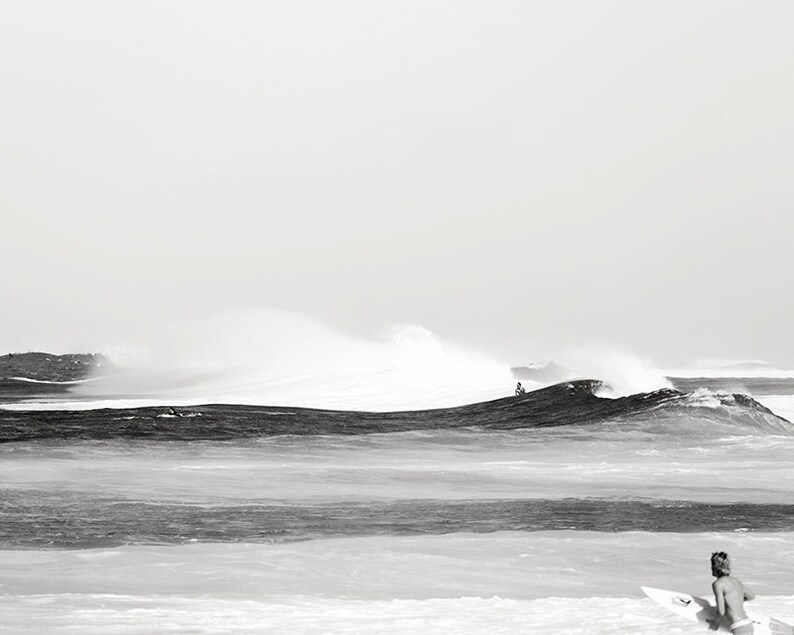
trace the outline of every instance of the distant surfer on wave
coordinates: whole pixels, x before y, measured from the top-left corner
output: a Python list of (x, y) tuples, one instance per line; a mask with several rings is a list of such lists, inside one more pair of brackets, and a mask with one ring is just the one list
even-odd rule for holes
[(715, 596), (717, 608), (717, 617), (710, 622), (711, 630), (717, 630), (725, 617), (729, 619), (731, 632), (735, 635), (751, 635), (754, 631), (753, 621), (747, 616), (744, 610), (744, 601), (753, 599), (755, 595), (749, 590), (744, 587), (740, 580), (730, 575), (730, 560), (728, 554), (724, 552), (714, 552), (711, 557), (711, 564), (712, 574), (717, 578), (712, 585)]
[(519, 381), (516, 386), (515, 393), (516, 396), (524, 394), (526, 392), (520, 381)]

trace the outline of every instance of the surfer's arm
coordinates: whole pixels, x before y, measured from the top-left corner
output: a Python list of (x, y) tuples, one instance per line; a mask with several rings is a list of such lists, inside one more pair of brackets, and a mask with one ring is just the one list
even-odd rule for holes
[(725, 614), (725, 602), (723, 588), (715, 581), (712, 586), (714, 592), (716, 603), (716, 615), (709, 623), (712, 630), (717, 630)]
[(749, 601), (755, 599), (755, 593), (750, 590), (746, 588), (744, 590), (744, 599), (745, 601)]

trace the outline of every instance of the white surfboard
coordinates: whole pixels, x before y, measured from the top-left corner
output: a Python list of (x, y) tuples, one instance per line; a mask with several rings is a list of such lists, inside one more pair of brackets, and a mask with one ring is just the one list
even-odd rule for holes
[[(717, 615), (715, 606), (709, 600), (683, 593), (642, 586), (642, 590), (650, 598), (666, 609), (693, 622), (698, 622), (706, 624)], [(754, 630), (754, 635), (794, 635), (794, 628), (778, 620), (767, 617), (750, 608), (745, 605), (745, 610), (749, 618), (753, 620)], [(724, 619), (718, 631), (725, 632), (730, 632), (729, 626)]]

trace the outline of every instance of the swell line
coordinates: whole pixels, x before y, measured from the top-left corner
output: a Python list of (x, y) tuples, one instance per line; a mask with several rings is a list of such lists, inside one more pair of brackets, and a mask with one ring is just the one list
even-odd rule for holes
[(132, 500), (77, 493), (59, 494), (29, 490), (8, 490), (0, 493), (0, 549), (87, 548), (117, 546), (127, 544), (180, 544), (190, 542), (232, 542), (263, 543), (307, 540), (321, 538), (385, 535), (395, 536), (508, 531), (531, 532), (565, 530), (607, 532), (635, 531), (685, 533), (739, 531), (794, 532), (794, 505), (741, 503), (727, 504), (671, 500), (545, 499), (444, 501), (440, 500), (416, 500), (385, 502), (345, 502), (314, 504), (264, 504), (214, 505)]
[[(492, 430), (506, 430), (598, 424), (617, 421), (627, 424), (654, 424), (662, 419), (685, 421), (696, 419), (761, 433), (793, 434), (794, 426), (750, 397), (742, 394), (687, 393), (669, 389), (617, 398), (600, 398), (597, 393), (603, 384), (592, 379), (559, 384), (518, 396), (452, 408), (395, 412), (371, 412), (324, 410), (301, 408), (234, 405), (208, 405), (177, 410), (162, 407), (86, 410), (44, 410), (0, 409), (0, 442), (46, 439), (86, 439), (141, 438), (171, 440), (216, 440), (262, 436), (335, 434), (347, 435), (474, 427)], [(680, 426), (674, 429), (678, 433), (702, 434), (702, 430), (690, 430)]]

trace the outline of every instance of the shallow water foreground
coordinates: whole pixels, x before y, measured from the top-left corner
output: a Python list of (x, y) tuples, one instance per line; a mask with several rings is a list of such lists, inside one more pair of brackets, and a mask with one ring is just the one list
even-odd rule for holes
[(703, 628), (671, 615), (641, 595), (642, 584), (709, 595), (711, 583), (706, 560), (712, 550), (725, 549), (733, 554), (736, 571), (759, 595), (756, 609), (794, 623), (794, 576), (789, 565), (794, 559), (794, 533), (691, 534), (634, 532), (618, 533), (559, 531), (329, 539), (276, 544), (193, 544), (177, 546), (141, 546), (107, 549), (0, 552), (3, 585), (0, 597), (4, 633), (148, 634), (153, 633), (586, 633), (599, 634), (620, 633), (701, 633)]

